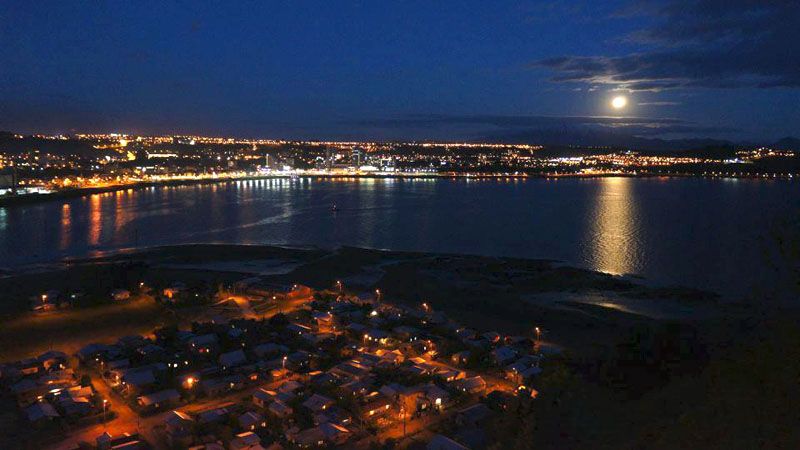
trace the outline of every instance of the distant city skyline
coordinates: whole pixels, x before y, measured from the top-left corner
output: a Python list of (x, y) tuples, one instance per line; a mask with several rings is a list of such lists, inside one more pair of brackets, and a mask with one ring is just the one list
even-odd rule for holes
[[(329, 2), (233, 5), (102, 2), (97, 4), (5, 2), (0, 8), (0, 66), (0, 130), (30, 133), (118, 132), (137, 134), (189, 134), (286, 139), (537, 141), (560, 136), (578, 143), (637, 142), (642, 139), (681, 139), (703, 137), (726, 140), (767, 142), (800, 134), (800, 14), (791, 2), (768, 2), (702, 0), (620, 1), (605, 2), (531, 2), (511, 4), (476, 2), (333, 3)], [(628, 104), (616, 109), (610, 105), (616, 96), (625, 96)]]

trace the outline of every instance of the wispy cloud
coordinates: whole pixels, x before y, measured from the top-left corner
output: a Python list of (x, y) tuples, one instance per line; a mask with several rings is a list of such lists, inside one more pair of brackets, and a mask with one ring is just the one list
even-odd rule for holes
[(673, 106), (682, 104), (680, 102), (670, 101), (655, 101), (653, 102), (643, 102), (637, 103), (637, 105), (642, 106)]
[(793, 0), (665, 0), (635, 2), (621, 12), (620, 16), (647, 15), (654, 20), (655, 25), (635, 31), (627, 37), (629, 41), (640, 46), (641, 51), (620, 56), (593, 55), (589, 56), (561, 56), (538, 61), (533, 65), (553, 71), (552, 81), (621, 87), (634, 91), (657, 91), (680, 88), (775, 88), (779, 87), (800, 88), (800, 6)]
[(694, 136), (706, 134), (736, 133), (730, 128), (704, 126), (691, 122), (674, 118), (619, 117), (613, 116), (516, 116), (494, 115), (445, 115), (435, 114), (429, 115), (417, 114), (397, 117), (351, 121), (350, 125), (384, 131), (398, 130), (403, 133), (431, 138), (437, 136), (460, 136), (468, 139), (479, 140), (485, 139), (498, 140), (509, 139), (532, 142), (541, 142), (536, 139), (545, 139), (550, 142), (581, 143), (597, 139), (600, 143), (612, 136), (615, 143), (624, 143), (632, 138), (672, 136)]

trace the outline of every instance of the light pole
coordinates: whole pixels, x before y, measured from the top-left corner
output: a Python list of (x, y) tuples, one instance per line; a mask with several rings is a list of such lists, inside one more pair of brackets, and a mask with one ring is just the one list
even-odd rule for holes
[(406, 435), (406, 420), (405, 407), (402, 403), (402, 399), (401, 401), (401, 414), (403, 421), (403, 439), (405, 439)]
[(107, 399), (103, 399), (103, 416), (104, 432), (106, 429), (106, 413), (108, 400)]
[(379, 303), (381, 300), (381, 293), (380, 289), (376, 289), (375, 291), (376, 295), (376, 298)]
[(282, 369), (285, 370), (285, 365), (287, 358), (287, 356), (284, 356), (282, 359)]

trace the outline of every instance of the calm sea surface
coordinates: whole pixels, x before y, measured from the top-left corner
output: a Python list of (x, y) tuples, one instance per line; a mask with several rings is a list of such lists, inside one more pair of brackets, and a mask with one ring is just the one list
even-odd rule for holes
[(786, 232), (784, 223), (800, 209), (800, 185), (791, 181), (615, 178), (511, 181), (485, 180), (400, 180), (384, 179), (318, 180), (302, 179), (269, 179), (204, 185), (130, 190), (10, 208), (0, 208), (0, 268), (53, 260), (66, 256), (83, 256), (110, 249), (192, 242), (224, 242), (258, 244), (337, 246), (347, 245), (399, 250), (411, 250), (558, 259), (574, 265), (619, 274), (638, 274), (656, 282), (712, 289), (731, 295), (745, 294), (772, 284), (771, 232)]

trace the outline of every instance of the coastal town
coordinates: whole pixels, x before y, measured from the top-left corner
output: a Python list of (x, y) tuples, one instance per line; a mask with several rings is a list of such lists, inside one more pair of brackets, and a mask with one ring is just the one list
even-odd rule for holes
[[(112, 290), (107, 301), (117, 303), (143, 297), (174, 307), (203, 295), (212, 296), (207, 314), (187, 328), (161, 327), (149, 334), (121, 336), (110, 342), (87, 342), (73, 354), (59, 351), (57, 344), (49, 352), (0, 366), (3, 395), (15, 403), (31, 448), (86, 449), (187, 448), (191, 449), (374, 448), (480, 449), (489, 446), (495, 419), (507, 410), (530, 407), (538, 396), (537, 381), (551, 359), (559, 359), (560, 349), (542, 340), (543, 330), (532, 323), (528, 335), (505, 335), (498, 330), (479, 330), (463, 327), (435, 308), (435, 301), (425, 301), (413, 306), (394, 304), (379, 291), (351, 292), (340, 280), (327, 289), (315, 290), (299, 284), (278, 285), (250, 276), (212, 293), (198, 292), (177, 281), (156, 290), (144, 279), (135, 286)], [(31, 308), (39, 314), (70, 307), (71, 300), (80, 294), (50, 290), (31, 300)]]
[(0, 201), (9, 202), (39, 198), (169, 184), (207, 183), (278, 177), (344, 178), (351, 177), (418, 178), (498, 178), (502, 179), (622, 176), (655, 176), (728, 178), (791, 179), (800, 176), (796, 140), (780, 140), (769, 146), (741, 146), (723, 145), (669, 152), (610, 146), (548, 146), (516, 143), (472, 142), (414, 142), (288, 141), (284, 140), (224, 138), (197, 136), (145, 136), (120, 133), (60, 135), (27, 135), (0, 131)]

